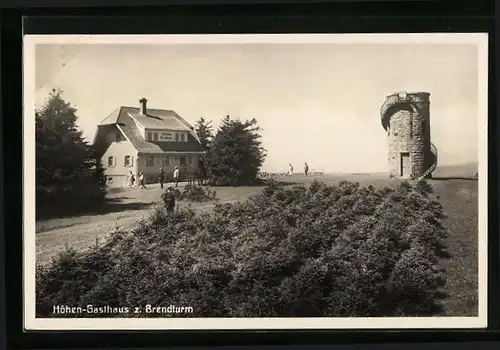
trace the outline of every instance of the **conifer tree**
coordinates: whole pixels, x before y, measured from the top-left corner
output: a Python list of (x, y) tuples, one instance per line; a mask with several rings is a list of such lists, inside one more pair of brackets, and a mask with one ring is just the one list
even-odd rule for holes
[(223, 119), (221, 124), (208, 151), (208, 174), (211, 182), (215, 185), (229, 185), (233, 186), (250, 185), (255, 182), (266, 155), (265, 150), (262, 146), (261, 137), (259, 133), (261, 129), (257, 125), (257, 120), (253, 119), (249, 121), (242, 121), (238, 119), (233, 119), (228, 115)]
[(50, 208), (55, 211), (76, 208), (80, 209), (89, 204), (103, 201), (105, 194), (104, 184), (102, 182), (102, 170), (94, 155), (94, 151), (84, 138), (76, 123), (77, 121), (76, 108), (62, 98), (62, 91), (53, 89), (44, 105), (35, 115), (36, 131), (36, 175), (37, 197), (37, 211), (43, 212)]
[(195, 127), (196, 134), (197, 134), (202, 146), (206, 152), (208, 150), (213, 139), (213, 130), (212, 121), (208, 121), (206, 120), (202, 117), (196, 122)]

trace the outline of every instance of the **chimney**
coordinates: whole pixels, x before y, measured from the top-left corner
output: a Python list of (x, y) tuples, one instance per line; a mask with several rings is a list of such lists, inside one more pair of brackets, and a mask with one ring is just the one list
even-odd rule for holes
[(140, 102), (140, 113), (143, 115), (147, 115), (147, 99), (145, 98), (141, 98), (139, 102)]

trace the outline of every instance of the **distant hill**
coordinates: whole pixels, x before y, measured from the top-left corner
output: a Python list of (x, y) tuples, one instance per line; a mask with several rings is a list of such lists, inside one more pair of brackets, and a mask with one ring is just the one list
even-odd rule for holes
[(478, 162), (469, 162), (465, 163), (453, 165), (448, 165), (438, 166), (433, 173), (433, 177), (473, 177), (478, 171)]
[[(478, 162), (468, 162), (459, 164), (437, 166), (436, 170), (433, 173), (433, 177), (437, 178), (442, 177), (472, 178), (473, 178), (478, 171)], [(388, 176), (387, 172), (357, 172), (353, 173), (331, 172), (325, 172), (324, 175), (333, 176), (357, 176), (361, 177), (365, 176), (376, 177), (386, 177)], [(294, 175), (299, 175), (299, 173), (295, 173)]]

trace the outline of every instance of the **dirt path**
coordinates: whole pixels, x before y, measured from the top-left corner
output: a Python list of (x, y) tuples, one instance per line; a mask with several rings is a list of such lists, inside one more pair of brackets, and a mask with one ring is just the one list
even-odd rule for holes
[[(151, 185), (148, 190), (132, 189), (126, 189), (122, 192), (114, 193), (109, 196), (116, 206), (116, 211), (95, 215), (85, 215), (77, 217), (52, 219), (37, 223), (36, 246), (37, 264), (46, 264), (55, 256), (68, 247), (72, 247), (78, 250), (84, 250), (106, 239), (109, 233), (117, 229), (126, 230), (133, 228), (141, 218), (147, 218), (154, 206), (160, 204), (159, 199), (162, 192), (158, 185)], [(217, 189), (219, 202), (234, 202), (245, 198), (259, 190), (259, 188), (225, 188)], [(195, 203), (191, 206), (199, 211), (211, 210), (216, 202), (207, 203)], [(180, 201), (179, 206), (183, 207), (189, 204)]]

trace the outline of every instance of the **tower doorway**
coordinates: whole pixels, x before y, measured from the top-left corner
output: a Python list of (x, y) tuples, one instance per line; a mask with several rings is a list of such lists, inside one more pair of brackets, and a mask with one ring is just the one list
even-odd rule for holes
[(400, 155), (401, 159), (400, 160), (400, 176), (403, 177), (410, 177), (411, 173), (411, 167), (410, 154), (407, 152), (402, 152)]

